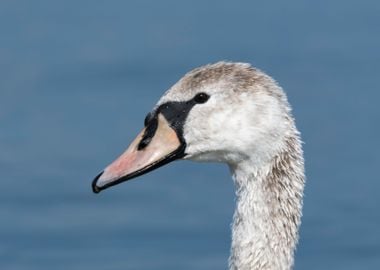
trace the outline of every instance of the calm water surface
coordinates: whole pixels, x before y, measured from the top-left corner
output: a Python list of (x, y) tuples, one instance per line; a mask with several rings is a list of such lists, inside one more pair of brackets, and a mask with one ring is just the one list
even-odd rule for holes
[(301, 239), (296, 256), (296, 269), (380, 269), (379, 155), (380, 109), (379, 72), (380, 68), (379, 1), (268, 1), (264, 3), (252, 1), (187, 1), (18, 1), (2, 0), (0, 5), (0, 153), (1, 186), (0, 205), (0, 269), (111, 269), (226, 269), (230, 243), (230, 226), (234, 204), (234, 192), (228, 169), (222, 165), (178, 162), (96, 196), (90, 191), (90, 182), (99, 171), (125, 148), (142, 126), (144, 117), (164, 91), (187, 71), (197, 66), (222, 59), (250, 62), (274, 76), (287, 92), (305, 142), (307, 181)]

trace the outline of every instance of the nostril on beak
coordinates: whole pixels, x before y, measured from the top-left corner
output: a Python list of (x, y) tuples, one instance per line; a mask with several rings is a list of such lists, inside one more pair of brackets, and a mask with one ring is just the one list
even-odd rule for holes
[(145, 131), (141, 140), (137, 148), (139, 151), (142, 150), (148, 146), (154, 136), (158, 126), (158, 121), (157, 116), (153, 117), (150, 114), (150, 119), (148, 123), (146, 123), (147, 125)]
[(138, 145), (137, 149), (140, 151), (141, 150), (142, 150), (151, 142), (152, 138), (153, 137), (146, 137), (144, 136)]

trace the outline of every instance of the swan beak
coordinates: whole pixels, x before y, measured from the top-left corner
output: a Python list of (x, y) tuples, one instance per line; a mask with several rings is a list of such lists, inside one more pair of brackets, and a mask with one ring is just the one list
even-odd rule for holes
[(154, 122), (153, 129), (149, 125), (145, 128), (142, 131), (123, 154), (113, 162), (101, 173), (92, 181), (92, 188), (94, 193), (98, 193), (102, 190), (146, 173), (184, 156), (184, 152), (185, 144), (181, 142), (176, 132), (169, 124), (162, 114), (158, 114)]

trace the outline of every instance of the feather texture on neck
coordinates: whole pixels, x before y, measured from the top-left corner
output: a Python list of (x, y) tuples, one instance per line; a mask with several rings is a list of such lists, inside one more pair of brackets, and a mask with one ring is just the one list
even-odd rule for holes
[(257, 167), (248, 160), (230, 168), (235, 182), (237, 199), (232, 228), (232, 243), (230, 265), (230, 270), (280, 269), (287, 270), (292, 268), (294, 252), (298, 239), (298, 229), (301, 217), (304, 180), (304, 170), (302, 150), (298, 132), (294, 130), (294, 135), (286, 139), (282, 151), (266, 164)]

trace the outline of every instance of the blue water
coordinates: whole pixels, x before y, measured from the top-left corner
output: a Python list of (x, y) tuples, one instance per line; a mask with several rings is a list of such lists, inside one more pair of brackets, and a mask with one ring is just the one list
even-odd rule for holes
[(176, 162), (141, 178), (118, 186), (99, 195), (92, 194), (90, 184), (93, 177), (122, 151), (142, 127), (144, 117), (164, 91), (187, 71), (197, 66), (223, 59), (250, 62), (274, 76), (286, 90), (305, 143), (307, 181), (301, 238), (296, 257), (296, 269), (380, 269), (380, 214), (379, 141), (380, 100), (379, 81), (380, 59), (380, 1), (374, 1), (176, 1), (29, 1), (1, 0), (0, 5), (0, 167), (1, 177), (0, 214), (0, 269), (92, 269), (118, 270), (123, 269), (226, 269), (230, 243), (230, 226), (234, 204), (233, 186), (227, 168), (222, 165)]

